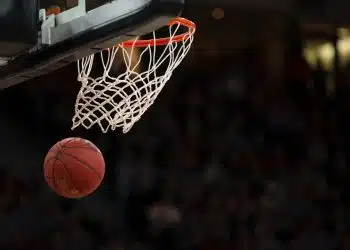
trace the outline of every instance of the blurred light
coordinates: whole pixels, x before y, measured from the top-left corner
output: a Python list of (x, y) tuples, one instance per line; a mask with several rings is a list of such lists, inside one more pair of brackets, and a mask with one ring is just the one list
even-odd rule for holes
[(349, 35), (349, 30), (346, 28), (339, 28), (337, 34), (338, 32), (339, 37), (341, 38), (348, 37)]
[(225, 15), (225, 13), (223, 9), (221, 8), (214, 8), (212, 11), (212, 17), (217, 20), (223, 19)]
[[(328, 42), (324, 42), (324, 43), (316, 45), (310, 44), (304, 51), (304, 55), (308, 62), (314, 67), (316, 66), (318, 61), (321, 61), (322, 65), (325, 69), (330, 71), (333, 69), (334, 63), (335, 50), (334, 49), (332, 43)], [(339, 54), (339, 61), (341, 66), (346, 66), (350, 61), (350, 33), (348, 29), (340, 28), (342, 29), (338, 29), (338, 34), (340, 38), (337, 43), (337, 47)]]
[(332, 61), (334, 57), (334, 52), (335, 54), (334, 48), (331, 43), (327, 43), (323, 45), (319, 48), (319, 53), (320, 57), (324, 59), (327, 63), (332, 63)]
[(348, 38), (341, 39), (338, 44), (338, 49), (340, 54), (350, 54), (350, 37), (346, 37)]

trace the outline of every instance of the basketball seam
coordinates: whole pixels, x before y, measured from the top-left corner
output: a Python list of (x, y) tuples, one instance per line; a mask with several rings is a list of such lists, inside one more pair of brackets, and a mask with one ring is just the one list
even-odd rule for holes
[(69, 147), (65, 146), (61, 146), (63, 150), (64, 149), (87, 149), (95, 152), (99, 152), (97, 149), (89, 146), (88, 147), (80, 146), (76, 147), (76, 146)]
[[(70, 139), (63, 143), (61, 142), (63, 141), (58, 142), (59, 145), (63, 148), (70, 148), (69, 145), (70, 143), (74, 141), (78, 143), (80, 143), (84, 145), (84, 144), (88, 146), (90, 146), (89, 143), (91, 143), (92, 145), (92, 143), (86, 140), (81, 138), (74, 137)], [(75, 146), (72, 147), (75, 148)]]
[(62, 145), (61, 146), (62, 141), (61, 141), (57, 143), (62, 149), (62, 146), (66, 145), (67, 144), (68, 144), (76, 139), (78, 139), (74, 137), (69, 139)]
[[(58, 157), (60, 153), (60, 150), (56, 150), (56, 152), (54, 152), (54, 158), (55, 160), (52, 166), (52, 172), (53, 182), (55, 190), (59, 190), (57, 191), (62, 195), (61, 189), (57, 183), (56, 181), (55, 172), (55, 168), (57, 161), (60, 161), (59, 157)], [(59, 144), (58, 146), (60, 146)]]
[(63, 150), (62, 152), (66, 155), (74, 159), (79, 162), (83, 165), (84, 165), (84, 167), (95, 173), (99, 179), (100, 180), (102, 180), (102, 176), (89, 164), (82, 160)]
[[(44, 169), (46, 169), (45, 168), (49, 161), (50, 162), (51, 160), (55, 160), (54, 161), (58, 159), (55, 157), (51, 157), (47, 159), (45, 159), (44, 164)], [(50, 176), (47, 176), (46, 173), (45, 176), (48, 177)], [(44, 174), (45, 172), (45, 170), (44, 170)], [(52, 178), (51, 176), (50, 178)]]
[[(62, 142), (58, 142), (59, 147), (65, 149), (75, 148), (79, 149), (82, 148), (92, 150), (101, 154), (102, 154), (100, 150), (91, 142), (88, 141), (81, 138), (71, 138), (63, 144), (60, 143)], [(85, 146), (68, 146), (66, 145), (70, 143), (75, 140), (78, 142), (83, 142), (81, 143), (87, 145)]]
[(54, 162), (52, 164), (52, 176), (50, 177), (45, 174), (45, 177), (51, 180), (52, 180), (53, 189), (57, 191), (59, 194), (63, 196), (63, 195), (62, 191), (60, 187), (57, 183), (56, 181), (57, 179), (55, 176), (55, 168), (56, 164), (58, 161), (62, 163), (63, 165), (64, 163), (58, 158), (56, 157), (58, 156), (54, 156), (54, 157), (50, 159), (45, 162), (45, 166), (51, 159), (54, 159)]
[[(69, 188), (72, 189), (71, 184), (73, 181), (74, 183), (72, 176), (72, 175), (68, 168), (67, 168), (65, 163), (61, 161), (63, 165), (63, 167), (66, 171), (69, 176)], [(88, 193), (84, 192), (78, 188), (76, 187), (73, 188), (77, 190), (78, 190), (81, 195), (82, 193), (82, 196), (86, 196), (87, 194)]]
[(59, 161), (59, 159), (55, 158), (54, 158), (55, 160), (52, 166), (52, 183), (55, 191), (56, 191), (61, 195), (62, 195), (62, 191), (60, 187), (58, 186), (60, 185), (57, 185), (55, 174), (55, 166), (57, 161)]
[[(57, 158), (57, 155), (45, 161), (45, 165), (54, 158), (54, 162), (52, 164), (52, 177), (45, 175), (46, 178), (52, 180), (53, 188), (62, 196), (67, 197), (62, 189), (57, 183), (56, 181), (57, 179), (55, 176), (55, 170), (56, 164), (57, 162), (61, 162), (63, 165), (63, 167), (68, 175), (69, 175), (69, 187), (71, 190), (71, 182), (73, 182), (73, 179), (71, 174), (66, 166), (66, 165), (61, 159)], [(76, 187), (73, 188), (77, 189), (82, 195), (83, 196), (85, 196), (87, 193)], [(70, 198), (72, 198), (71, 196)]]

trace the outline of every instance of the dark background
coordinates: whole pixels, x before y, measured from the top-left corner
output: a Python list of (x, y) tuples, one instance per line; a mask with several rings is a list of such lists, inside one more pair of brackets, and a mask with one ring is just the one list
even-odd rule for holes
[[(75, 64), (48, 75), (0, 92), (1, 129), (0, 188), (0, 243), (3, 248), (17, 250), (30, 248), (51, 250), (143, 249), (169, 249), (204, 250), (208, 249), (321, 250), (348, 249), (350, 241), (348, 230), (349, 144), (349, 84), (348, 49), (334, 45), (347, 42), (347, 9), (345, 3), (312, 1), (289, 2), (277, 1), (191, 1), (187, 6), (183, 16), (193, 19), (198, 26), (195, 43), (186, 60), (176, 71), (155, 103), (129, 133), (124, 135), (119, 131), (102, 134), (98, 128), (87, 131), (83, 129), (70, 130), (75, 98), (79, 88)], [(107, 172), (102, 186), (91, 196), (78, 200), (61, 199), (49, 189), (43, 178), (42, 165), (47, 150), (57, 141), (70, 136), (79, 136), (89, 139), (99, 146), (105, 157)], [(213, 8), (223, 8), (224, 16), (220, 19), (213, 18)], [(332, 48), (333, 57), (323, 51), (324, 46)], [(44, 7), (51, 5), (48, 1), (42, 1)]]

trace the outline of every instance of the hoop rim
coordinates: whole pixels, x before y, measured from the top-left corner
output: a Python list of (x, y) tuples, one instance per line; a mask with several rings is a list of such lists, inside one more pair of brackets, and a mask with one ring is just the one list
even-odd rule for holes
[(182, 34), (177, 35), (171, 38), (169, 37), (153, 39), (141, 40), (132, 40), (124, 41), (118, 45), (126, 48), (137, 47), (141, 48), (149, 46), (162, 46), (167, 45), (170, 41), (174, 43), (177, 43), (182, 41), (188, 37), (188, 36), (192, 36), (195, 33), (196, 29), (196, 24), (193, 22), (185, 18), (179, 17), (178, 17), (168, 23), (168, 26), (171, 26), (177, 23), (183, 26), (188, 28), (188, 31)]

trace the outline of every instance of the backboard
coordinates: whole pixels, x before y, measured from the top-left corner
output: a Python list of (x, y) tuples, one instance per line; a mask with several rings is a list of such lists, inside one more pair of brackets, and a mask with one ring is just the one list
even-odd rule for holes
[[(140, 36), (167, 25), (169, 21), (179, 16), (184, 4), (184, 0), (97, 0), (80, 0), (72, 1), (48, 0), (42, 1), (48, 5), (54, 4), (62, 6), (64, 11), (57, 15), (46, 16), (45, 11), (41, 11), (38, 0), (3, 0), (0, 4), (0, 10), (7, 8), (7, 12), (1, 11), (0, 16), (0, 27), (11, 27), (0, 35), (0, 45), (5, 44), (10, 45), (17, 44), (21, 45), (10, 50), (5, 46), (0, 46), (0, 90), (38, 76), (46, 74), (89, 55), (110, 47), (136, 36)], [(26, 34), (27, 39), (24, 43), (24, 36), (20, 34)], [(19, 34), (13, 38), (14, 33)], [(11, 28), (14, 32), (10, 32)]]

